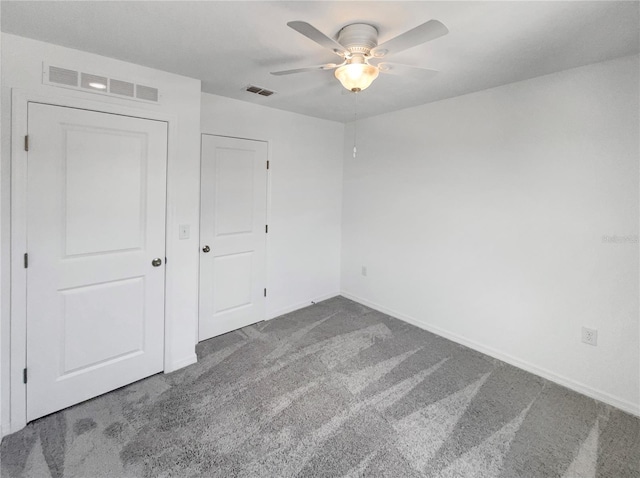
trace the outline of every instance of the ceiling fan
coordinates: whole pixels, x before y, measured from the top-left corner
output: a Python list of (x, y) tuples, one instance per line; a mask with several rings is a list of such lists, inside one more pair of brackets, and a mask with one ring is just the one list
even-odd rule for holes
[(374, 26), (363, 23), (356, 23), (345, 26), (339, 32), (336, 40), (329, 37), (310, 24), (302, 21), (294, 21), (286, 23), (289, 27), (343, 58), (343, 63), (330, 63), (322, 65), (272, 72), (273, 75), (286, 75), (312, 71), (335, 70), (335, 76), (347, 90), (358, 92), (368, 87), (377, 77), (380, 72), (406, 75), (419, 74), (435, 74), (437, 71), (414, 66), (383, 62), (371, 63), (372, 60), (382, 60), (389, 55), (394, 54), (435, 39), (447, 34), (448, 30), (442, 23), (436, 20), (430, 20), (383, 43), (378, 46), (378, 31)]

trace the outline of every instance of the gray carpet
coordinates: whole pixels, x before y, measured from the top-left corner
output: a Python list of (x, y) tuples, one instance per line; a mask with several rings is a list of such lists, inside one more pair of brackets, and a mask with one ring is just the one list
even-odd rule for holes
[(612, 477), (640, 477), (640, 419), (348, 300), (340, 297), (199, 344), (199, 363), (172, 374), (158, 375), (36, 421), (2, 441), (2, 477), (305, 477)]

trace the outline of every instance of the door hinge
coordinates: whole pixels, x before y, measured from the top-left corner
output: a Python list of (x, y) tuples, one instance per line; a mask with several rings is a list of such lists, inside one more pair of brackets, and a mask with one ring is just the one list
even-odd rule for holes
[(267, 159), (266, 165), (266, 169), (268, 170), (270, 165), (269, 159), (268, 161)]
[(168, 261), (167, 262), (167, 258), (165, 255), (165, 265), (166, 265)]
[(264, 297), (268, 296), (267, 295), (267, 290), (268, 289), (264, 288)]
[(25, 253), (24, 256), (24, 267), (25, 269), (28, 268), (28, 253)]
[(265, 225), (265, 233), (268, 233), (268, 225)]
[(24, 368), (23, 371), (23, 383), (26, 384), (27, 384), (27, 368)]
[(24, 150), (28, 152), (29, 150), (29, 136), (27, 135), (25, 135), (24, 140)]

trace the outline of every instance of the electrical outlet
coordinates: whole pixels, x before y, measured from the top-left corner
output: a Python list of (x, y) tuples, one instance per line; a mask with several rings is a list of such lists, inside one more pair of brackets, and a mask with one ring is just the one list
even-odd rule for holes
[(183, 224), (179, 226), (179, 239), (189, 239), (190, 233), (190, 227), (191, 226)]
[(366, 266), (362, 266), (361, 271), (362, 276), (367, 276), (367, 268)]
[(593, 329), (582, 326), (582, 342), (589, 345), (596, 346), (597, 344), (597, 335), (598, 333), (596, 329)]

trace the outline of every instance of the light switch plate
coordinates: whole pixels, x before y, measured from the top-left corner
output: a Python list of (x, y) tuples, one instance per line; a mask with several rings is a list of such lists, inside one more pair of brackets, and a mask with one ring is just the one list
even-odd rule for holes
[(184, 225), (184, 224), (179, 226), (179, 239), (189, 239), (190, 233), (190, 226), (188, 225)]

